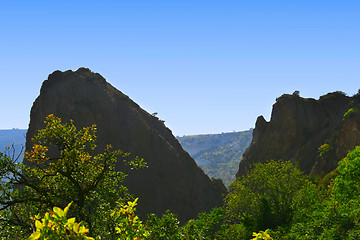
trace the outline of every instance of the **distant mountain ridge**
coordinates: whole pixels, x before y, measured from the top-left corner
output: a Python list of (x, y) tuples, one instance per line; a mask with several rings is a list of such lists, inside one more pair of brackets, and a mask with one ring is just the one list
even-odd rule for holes
[(25, 146), (26, 137), (27, 129), (17, 129), (13, 128), (13, 129), (0, 130), (0, 152), (4, 152), (5, 148), (8, 147), (14, 146), (17, 155), (18, 154), (19, 154), (22, 148), (26, 147)]
[(238, 169), (238, 166), (244, 152), (250, 145), (252, 137), (252, 129), (245, 131), (233, 132), (218, 134), (190, 135), (189, 136), (177, 137), (178, 140), (184, 149), (193, 157), (196, 162), (210, 178), (222, 179), (223, 183), (227, 186), (233, 181), (235, 180), (235, 175)]

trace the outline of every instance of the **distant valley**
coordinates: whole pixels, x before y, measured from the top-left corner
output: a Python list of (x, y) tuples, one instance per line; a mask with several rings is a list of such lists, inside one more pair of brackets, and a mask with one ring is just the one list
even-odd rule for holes
[(213, 178), (222, 179), (224, 185), (228, 187), (231, 182), (235, 180), (235, 176), (238, 169), (239, 163), (245, 150), (249, 147), (252, 139), (252, 129), (238, 132), (233, 132), (218, 134), (192, 135), (190, 136), (176, 137), (182, 146), (194, 159), (209, 177)]

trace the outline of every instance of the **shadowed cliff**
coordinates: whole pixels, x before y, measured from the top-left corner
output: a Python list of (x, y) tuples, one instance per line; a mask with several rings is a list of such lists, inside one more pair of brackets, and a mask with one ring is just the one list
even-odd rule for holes
[[(57, 71), (49, 75), (48, 80), (44, 81), (39, 95), (32, 107), (26, 145), (26, 151), (31, 150), (31, 139), (34, 135), (35, 131), (44, 127), (44, 120), (47, 115), (53, 114), (67, 123), (71, 118), (78, 128), (97, 124), (97, 138), (98, 151), (103, 150), (110, 143), (114, 149), (120, 149), (143, 158), (148, 164), (148, 168), (133, 172), (127, 178), (126, 185), (134, 196), (139, 197), (138, 214), (144, 216), (149, 213), (162, 214), (168, 209), (177, 214), (182, 222), (194, 217), (197, 213), (208, 210), (215, 206), (221, 205), (225, 187), (218, 183), (213, 183), (196, 164), (192, 158), (182, 148), (176, 139), (162, 121), (146, 112), (128, 97), (110, 85), (101, 75), (84, 68), (80, 68), (76, 72), (70, 71), (63, 72)], [(117, 168), (122, 167), (119, 162)]]
[[(251, 165), (258, 162), (264, 162), (268, 160), (275, 159), (291, 160), (293, 163), (298, 164), (301, 170), (310, 175), (321, 176), (331, 171), (337, 167), (337, 162), (347, 155), (346, 154), (356, 146), (360, 144), (360, 100), (359, 95), (349, 97), (340, 92), (334, 92), (320, 97), (319, 100), (301, 98), (295, 93), (292, 95), (285, 94), (277, 99), (272, 111), (271, 120), (268, 122), (261, 116), (257, 119), (255, 128), (253, 132), (253, 139), (251, 145), (245, 152), (239, 166), (237, 177), (242, 176)], [(325, 144), (327, 146), (320, 155), (319, 148)]]

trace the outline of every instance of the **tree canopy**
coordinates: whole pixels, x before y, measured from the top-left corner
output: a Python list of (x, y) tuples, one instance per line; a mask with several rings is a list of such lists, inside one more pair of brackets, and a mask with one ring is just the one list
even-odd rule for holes
[[(129, 170), (135, 168), (140, 168), (146, 166), (144, 160), (137, 157), (131, 159), (130, 154), (117, 150), (113, 150), (109, 145), (101, 154), (93, 154), (96, 147), (96, 126), (85, 127), (78, 131), (73, 122), (63, 124), (60, 119), (50, 114), (46, 119), (44, 129), (39, 130), (33, 138), (33, 147), (31, 151), (25, 153), (24, 160), (28, 162), (31, 167), (18, 163), (5, 154), (0, 154), (0, 221), (1, 234), (18, 233), (22, 237), (35, 229), (34, 224), (30, 217), (39, 214), (43, 214), (54, 207), (64, 208), (68, 203), (72, 202), (71, 213), (77, 219), (84, 222), (89, 229), (92, 236), (101, 234), (105, 237), (115, 234), (114, 224), (110, 216), (112, 209), (120, 202), (132, 199), (123, 182)], [(124, 166), (130, 166), (121, 171), (115, 171), (115, 164), (121, 160)]]
[[(358, 193), (360, 189), (360, 146), (356, 148), (340, 161), (337, 170), (332, 173), (326, 190), (323, 186), (319, 187), (308, 177), (289, 161), (275, 160), (264, 163), (257, 163), (242, 177), (232, 183), (230, 192), (225, 199), (225, 206), (213, 209), (207, 213), (200, 213), (197, 219), (193, 219), (181, 226), (175, 214), (168, 211), (160, 217), (151, 214), (144, 223), (135, 214), (137, 200), (130, 195), (123, 183), (127, 173), (133, 169), (146, 167), (146, 163), (141, 159), (107, 146), (100, 154), (95, 154), (96, 144), (96, 126), (90, 126), (78, 130), (73, 123), (62, 123), (60, 118), (50, 115), (46, 119), (44, 129), (39, 130), (32, 140), (33, 148), (24, 154), (27, 165), (18, 163), (14, 155), (0, 152), (0, 239), (122, 239), (248, 239), (252, 236), (256, 239), (302, 239), (360, 239), (360, 198)], [(330, 154), (325, 143), (319, 151), (320, 156)], [(115, 165), (122, 161), (122, 171), (115, 171)], [(321, 185), (326, 181), (320, 180)]]
[(251, 170), (243, 177), (232, 183), (230, 192), (226, 198), (226, 212), (230, 220), (234, 222), (241, 222), (248, 226), (252, 231), (264, 230), (268, 228), (272, 228), (284, 225), (291, 221), (295, 210), (294, 205), (296, 197), (301, 189), (309, 183), (309, 178), (289, 161), (273, 161), (266, 163), (261, 163), (255, 164)]

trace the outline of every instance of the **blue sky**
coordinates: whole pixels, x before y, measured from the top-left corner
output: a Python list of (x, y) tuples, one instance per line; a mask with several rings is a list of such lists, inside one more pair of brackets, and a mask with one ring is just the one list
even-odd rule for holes
[(0, 6), (0, 57), (1, 101), (0, 129), (17, 128), (27, 128), (32, 104), (39, 93), (42, 81), (55, 70), (76, 70), (80, 67), (86, 67), (101, 74), (115, 87), (127, 95), (150, 113), (156, 112), (175, 135), (214, 133), (244, 130), (254, 127), (257, 116), (262, 115), (269, 121), (272, 106), (278, 96), (299, 90), (301, 96), (316, 98), (326, 93), (339, 90), (353, 96), (360, 87), (360, 1), (321, 1), (224, 0), (192, 1), (138, 1), (134, 0), (118, 1), (1, 1)]

